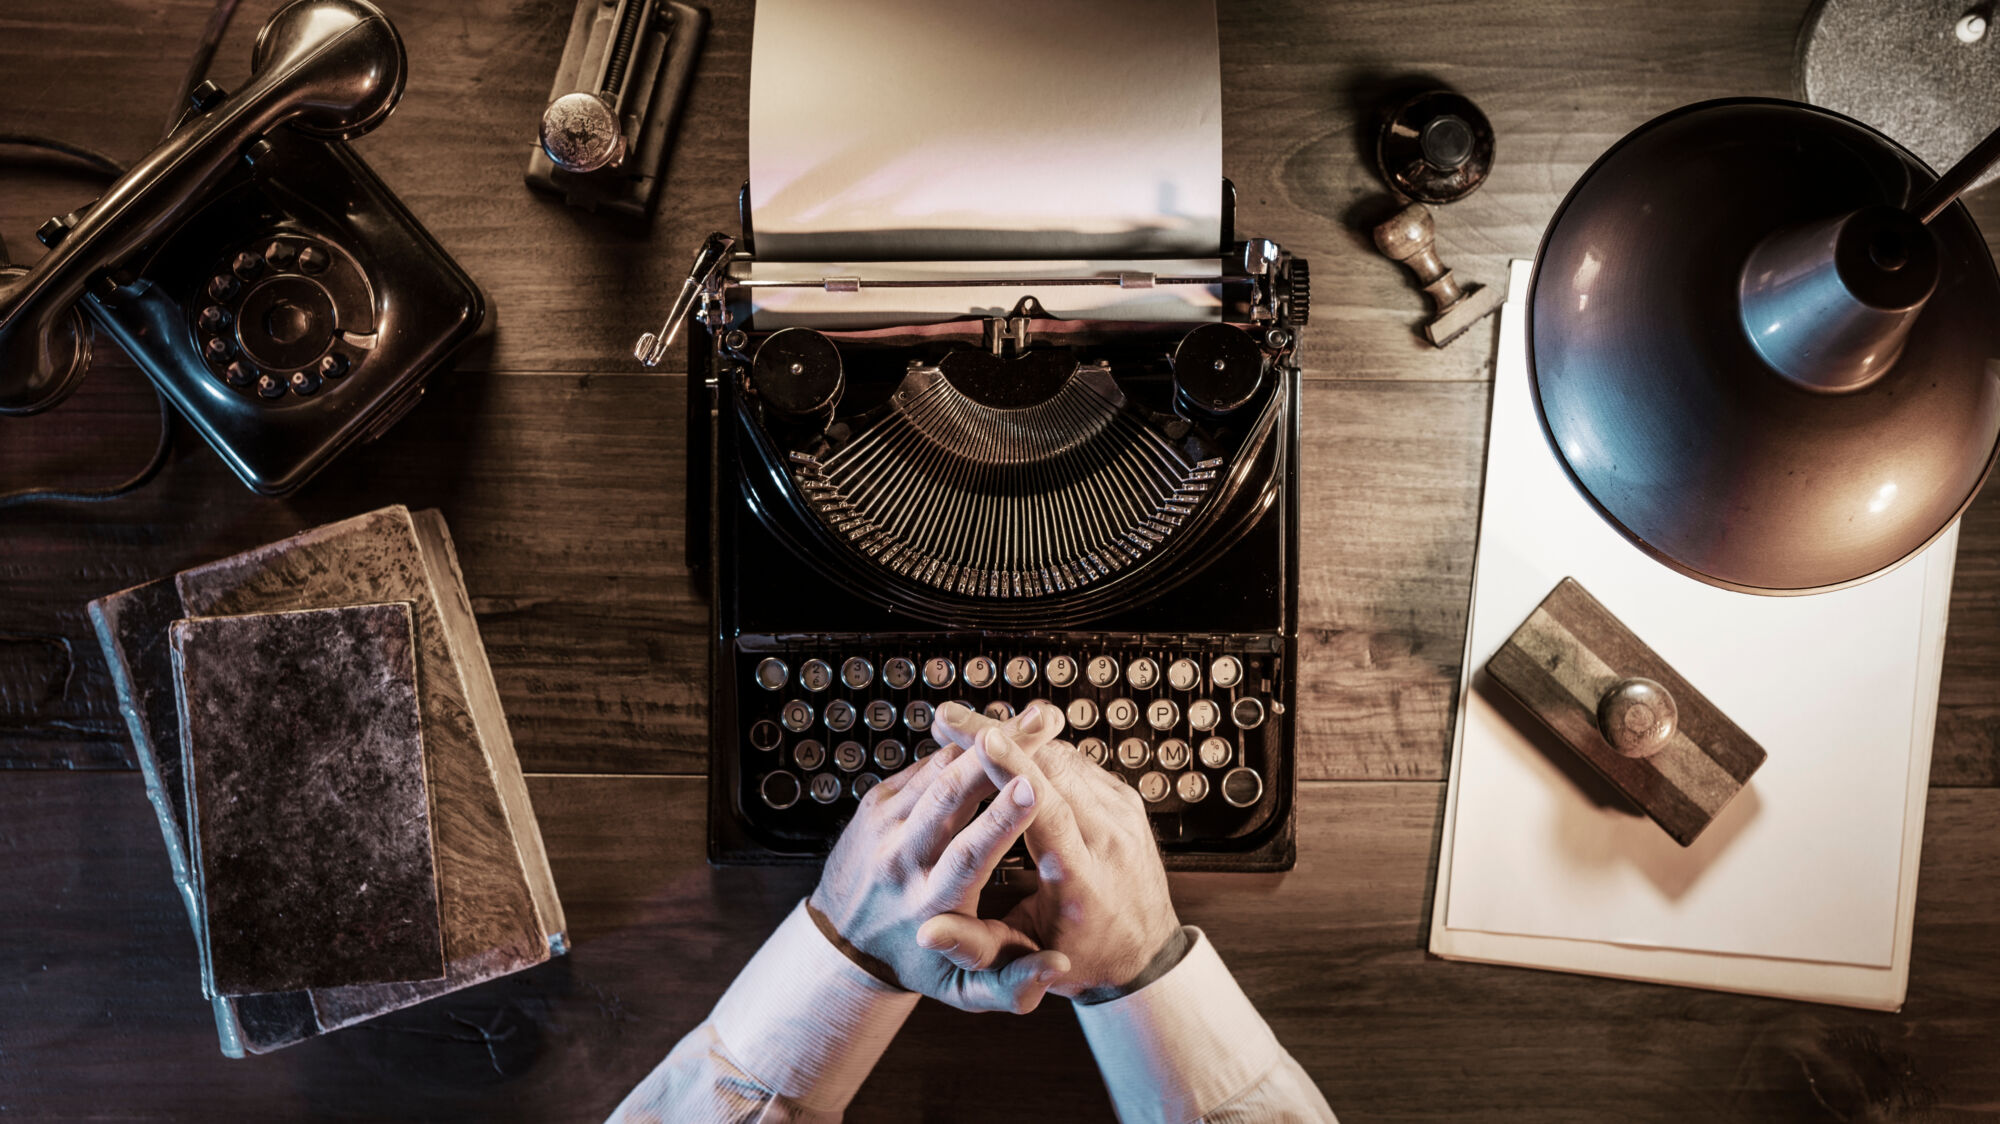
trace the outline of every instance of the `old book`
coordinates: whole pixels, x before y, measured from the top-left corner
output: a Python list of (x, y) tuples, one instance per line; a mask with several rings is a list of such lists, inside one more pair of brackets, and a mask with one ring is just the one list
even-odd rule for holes
[(318, 1026), (327, 1031), (542, 962), (567, 949), (564, 923), (527, 793), (442, 519), (434, 511), (415, 518), (403, 507), (390, 507), (302, 533), (289, 539), (180, 573), (175, 583), (188, 617), (243, 615), (397, 601), (410, 603), (417, 651), (419, 710), (435, 824), (436, 869), (446, 975), (435, 981), (315, 989), (311, 995)]
[(443, 978), (443, 963), (409, 606), (389, 603), (318, 610), (182, 620), (170, 632), (198, 887), (213, 991), (233, 995)]
[[(412, 984), (386, 984), (213, 999), (221, 1047), (230, 1057), (269, 1052), (319, 1034), (526, 967), (567, 950), (566, 928), (547, 860), (450, 538), (439, 513), (393, 507), (299, 536), (315, 541), (322, 562), (338, 571), (354, 569), (355, 559), (336, 560), (337, 528), (405, 527), (418, 544), (419, 566), (403, 566), (404, 584), (426, 584), (433, 592), (425, 597), (351, 597), (349, 601), (410, 600), (418, 638), (419, 694), (432, 796), (446, 962), (446, 979)], [(157, 700), (173, 698), (166, 629), (172, 620), (202, 615), (182, 603), (175, 579), (164, 579), (102, 598), (91, 606), (139, 757), (147, 767), (148, 793), (159, 816), (178, 878), (187, 868), (186, 824), (178, 812), (178, 722), (169, 700), (161, 717)], [(430, 682), (459, 683), (460, 724), (477, 735), (487, 791), (495, 793), (485, 817), (503, 817), (511, 842), (493, 850), (504, 862), (517, 864), (528, 907), (509, 906), (509, 912), (533, 915), (530, 952), (509, 926), (494, 927), (507, 941), (480, 951), (453, 914), (452, 871), (463, 865), (446, 855), (447, 841), (482, 834), (465, 813), (446, 808), (451, 797), (439, 787), (438, 736), (432, 733), (425, 693)], [(456, 675), (437, 675), (424, 656), (427, 604), (456, 666)], [(451, 792), (480, 787), (455, 770)], [(170, 770), (175, 784), (154, 783)]]

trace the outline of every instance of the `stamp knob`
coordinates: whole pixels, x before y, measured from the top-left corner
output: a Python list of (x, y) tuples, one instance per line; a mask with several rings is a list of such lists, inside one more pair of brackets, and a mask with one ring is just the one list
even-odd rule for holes
[(1656, 681), (1644, 678), (1628, 678), (1618, 682), (1602, 696), (1598, 708), (1598, 725), (1605, 739), (1621, 755), (1632, 758), (1650, 757), (1665, 747), (1676, 733), (1679, 709), (1668, 690)]

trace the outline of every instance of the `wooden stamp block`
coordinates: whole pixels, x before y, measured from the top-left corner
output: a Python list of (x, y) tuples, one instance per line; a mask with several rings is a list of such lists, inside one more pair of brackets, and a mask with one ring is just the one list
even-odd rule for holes
[(1486, 668), (1493, 680), (1682, 845), (1691, 845), (1765, 761), (1766, 752), (1574, 580), (1565, 577), (1489, 661)]

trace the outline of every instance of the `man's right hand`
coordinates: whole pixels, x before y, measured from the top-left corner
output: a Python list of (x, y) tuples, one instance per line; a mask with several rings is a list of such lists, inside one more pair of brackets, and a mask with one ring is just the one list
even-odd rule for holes
[[(1020, 776), (1028, 779), (1042, 800), (1024, 836), (1040, 880), (1037, 890), (998, 923), (955, 914), (932, 918), (919, 929), (917, 941), (968, 970), (985, 970), (1009, 953), (1003, 939), (1010, 928), (1031, 935), (1042, 947), (1067, 954), (1072, 965), (1050, 990), (1066, 996), (1127, 989), (1180, 933), (1160, 854), (1140, 795), (1122, 780), (1091, 762), (1066, 741), (1051, 740), (1062, 728), (1062, 715), (1042, 703), (1005, 726), (954, 702), (939, 709), (935, 728), (941, 737), (978, 755), (996, 787)], [(1039, 750), (1025, 749), (1014, 733), (1030, 745), (1045, 742)]]

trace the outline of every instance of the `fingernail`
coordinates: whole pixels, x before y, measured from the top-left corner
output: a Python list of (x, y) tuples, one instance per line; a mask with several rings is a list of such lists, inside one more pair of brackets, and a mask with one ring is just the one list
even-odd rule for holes
[(1023, 732), (1032, 732), (1038, 730), (1045, 720), (1043, 707), (1038, 703), (1029, 706), (1020, 716), (1020, 727)]
[(986, 736), (987, 740), (986, 746), (989, 757), (1000, 757), (1014, 750), (1014, 742), (996, 726), (988, 729)]
[(1019, 807), (1031, 807), (1035, 801), (1035, 795), (1032, 785), (1025, 777), (1017, 777), (1011, 783), (1013, 787), (1012, 800)]
[(1049, 985), (1056, 981), (1061, 974), (1056, 968), (1044, 968), (1037, 973), (1036, 982), (1043, 985)]

